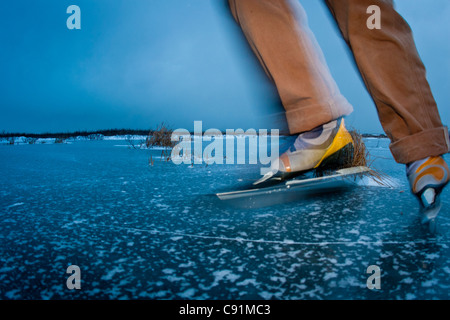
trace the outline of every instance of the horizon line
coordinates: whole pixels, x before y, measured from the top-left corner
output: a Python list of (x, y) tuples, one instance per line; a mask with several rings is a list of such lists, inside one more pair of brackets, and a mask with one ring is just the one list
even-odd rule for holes
[[(0, 138), (24, 137), (37, 138), (65, 138), (81, 136), (86, 136), (98, 134), (105, 136), (128, 135), (149, 135), (154, 132), (160, 129), (137, 129), (123, 128), (119, 129), (114, 129), (86, 130), (81, 130), (62, 132), (49, 132), (37, 133), (15, 132), (8, 132), (4, 131), (0, 132)], [(359, 133), (364, 137), (387, 137), (386, 133)], [(222, 134), (226, 134), (226, 130), (219, 130)], [(280, 136), (287, 136), (290, 134), (281, 134), (280, 132)], [(192, 136), (195, 132), (193, 131), (189, 131)], [(205, 131), (204, 129), (201, 134), (204, 135)], [(171, 129), (167, 129), (169, 131), (175, 131)], [(246, 129), (243, 133), (246, 134)], [(255, 134), (258, 135), (258, 132)]]

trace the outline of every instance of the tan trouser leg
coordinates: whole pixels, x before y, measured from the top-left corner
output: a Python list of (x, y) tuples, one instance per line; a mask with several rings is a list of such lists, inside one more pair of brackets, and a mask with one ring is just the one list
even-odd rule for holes
[[(376, 105), (379, 117), (384, 130), (392, 142), (390, 148), (396, 161), (402, 163), (407, 163), (430, 156), (437, 156), (449, 152), (448, 131), (442, 124), (436, 104), (426, 78), (426, 70), (417, 52), (410, 27), (399, 14), (395, 11), (392, 0), (326, 0), (327, 5), (335, 18), (344, 38), (351, 49), (366, 86)], [(381, 11), (381, 29), (368, 29), (365, 24), (369, 16), (366, 12), (369, 5), (377, 5)]]
[[(436, 104), (426, 79), (425, 69), (417, 52), (409, 26), (395, 10), (391, 0), (326, 0), (327, 5), (335, 18), (344, 38), (349, 45), (365, 83), (375, 103), (384, 130), (392, 142), (390, 146), (393, 155), (397, 162), (405, 163), (431, 156), (441, 155), (449, 151), (448, 130), (442, 125)], [(286, 112), (286, 116), (291, 134), (306, 131), (351, 112), (352, 108), (340, 93), (327, 68), (322, 55), (307, 25), (306, 16), (296, 0), (229, 0), (232, 12), (241, 27), (251, 46), (267, 73), (272, 78), (276, 85)], [(378, 5), (381, 10), (381, 29), (368, 29), (365, 24), (369, 15), (365, 12), (370, 5)]]
[(250, 45), (270, 78), (274, 81), (285, 109), (289, 130), (291, 134), (307, 131), (352, 112), (352, 107), (340, 93), (326, 65), (323, 55), (307, 25), (306, 15), (297, 0), (229, 0), (230, 7), (234, 17), (241, 27)]

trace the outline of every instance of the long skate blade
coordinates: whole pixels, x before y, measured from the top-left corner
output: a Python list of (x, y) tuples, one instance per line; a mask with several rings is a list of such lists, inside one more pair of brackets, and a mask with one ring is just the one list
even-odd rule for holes
[(440, 197), (439, 199), (440, 192), (435, 190), (434, 188), (428, 188), (420, 195), (419, 200), (422, 204), (422, 210), (421, 208), (422, 216), (422, 223), (427, 223), (434, 220), (440, 212), (441, 206)]
[(438, 215), (440, 211), (441, 207), (441, 203), (439, 202), (428, 208), (426, 208), (422, 209), (422, 223), (429, 223), (429, 222), (434, 220)]

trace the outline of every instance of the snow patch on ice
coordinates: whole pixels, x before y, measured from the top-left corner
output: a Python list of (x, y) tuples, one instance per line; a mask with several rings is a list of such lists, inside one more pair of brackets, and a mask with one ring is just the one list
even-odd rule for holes
[(338, 276), (336, 272), (329, 272), (325, 274), (323, 278), (326, 281), (333, 278), (337, 278)]
[(192, 298), (195, 294), (196, 290), (192, 288), (191, 288), (189, 289), (188, 289), (183, 292), (178, 294), (181, 298), (183, 298), (187, 299)]
[(232, 282), (235, 282), (241, 276), (234, 274), (233, 274), (231, 270), (222, 270), (213, 272), (215, 278), (214, 283), (217, 283), (217, 285), (219, 281), (228, 280)]

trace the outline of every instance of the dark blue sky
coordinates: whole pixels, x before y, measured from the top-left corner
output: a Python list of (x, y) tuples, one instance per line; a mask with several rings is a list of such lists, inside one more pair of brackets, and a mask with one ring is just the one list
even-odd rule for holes
[[(272, 128), (268, 115), (280, 108), (277, 94), (253, 56), (222, 0), (28, 0), (16, 0), (0, 2), (0, 71), (0, 131), (15, 132), (47, 132), (120, 128), (149, 129), (164, 121), (174, 128), (193, 129), (193, 120), (203, 120), (203, 128)], [(412, 27), (419, 52), (427, 68), (429, 81), (438, 104), (444, 124), (450, 123), (450, 57), (450, 0), (431, 0), (426, 2), (418, 0), (396, 0), (397, 8)], [(363, 86), (346, 47), (321, 0), (301, 0), (308, 14), (310, 26), (323, 50), (331, 71), (343, 93), (356, 109), (347, 122), (359, 131), (373, 133), (382, 132), (373, 103)], [(67, 30), (67, 7), (74, 4), (81, 8), (81, 30)]]

